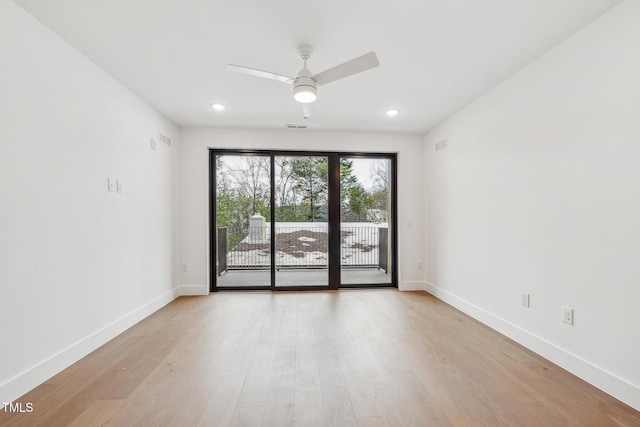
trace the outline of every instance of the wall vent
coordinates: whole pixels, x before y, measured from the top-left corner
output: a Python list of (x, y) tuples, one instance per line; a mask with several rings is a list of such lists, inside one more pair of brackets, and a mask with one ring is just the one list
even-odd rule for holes
[(435, 147), (435, 151), (437, 152), (446, 149), (448, 146), (448, 138), (446, 138), (440, 141), (441, 142), (436, 143)]
[(163, 132), (158, 131), (158, 141), (162, 142), (168, 145), (169, 146), (171, 146), (171, 141), (170, 137), (167, 136), (162, 133)]
[(285, 124), (286, 127), (290, 129), (305, 129), (308, 127), (305, 125), (287, 124)]

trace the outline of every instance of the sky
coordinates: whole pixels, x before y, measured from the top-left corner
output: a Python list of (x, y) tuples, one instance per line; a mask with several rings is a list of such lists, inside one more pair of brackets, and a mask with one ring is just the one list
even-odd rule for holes
[[(357, 176), (358, 180), (366, 190), (371, 190), (375, 183), (373, 176), (373, 167), (375, 163), (381, 161), (380, 159), (356, 158), (352, 158), (354, 175)], [(240, 169), (244, 164), (244, 160), (243, 156), (233, 155), (224, 155), (224, 163), (234, 169)]]

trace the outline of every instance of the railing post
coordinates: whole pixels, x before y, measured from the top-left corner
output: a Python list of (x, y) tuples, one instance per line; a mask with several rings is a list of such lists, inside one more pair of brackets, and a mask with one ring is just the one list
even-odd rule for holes
[(217, 253), (218, 275), (219, 276), (228, 269), (227, 256), (227, 227), (218, 227)]
[(385, 273), (389, 272), (388, 246), (388, 228), (378, 228), (378, 234), (379, 232), (378, 241), (378, 254), (379, 258), (378, 263), (379, 268), (382, 269)]

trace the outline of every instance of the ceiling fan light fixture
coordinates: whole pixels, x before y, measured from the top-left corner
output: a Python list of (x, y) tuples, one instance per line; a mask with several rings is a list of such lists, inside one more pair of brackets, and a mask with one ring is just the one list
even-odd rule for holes
[[(305, 105), (314, 102), (317, 98), (317, 88), (324, 85), (379, 66), (380, 62), (374, 52), (370, 52), (361, 56), (340, 64), (313, 75), (307, 67), (307, 63), (313, 51), (312, 47), (306, 46), (300, 46), (298, 52), (304, 63), (303, 69), (299, 71), (297, 77), (291, 77), (267, 71), (230, 64), (227, 65), (227, 70), (233, 72), (239, 73), (251, 76), (265, 78), (292, 85), (295, 100)], [(305, 119), (310, 117), (309, 109), (303, 109)]]
[(215, 103), (211, 105), (211, 107), (212, 109), (219, 112), (225, 110), (226, 108), (226, 106), (222, 104), (219, 103)]
[(310, 103), (314, 102), (317, 98), (317, 88), (311, 85), (307, 85), (301, 84), (303, 85), (296, 85), (294, 88), (294, 99), (301, 103)]

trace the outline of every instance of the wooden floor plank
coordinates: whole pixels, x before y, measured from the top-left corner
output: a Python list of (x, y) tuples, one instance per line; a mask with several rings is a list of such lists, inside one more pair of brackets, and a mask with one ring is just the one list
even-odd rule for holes
[(94, 426), (99, 427), (118, 426), (114, 422), (114, 418), (120, 413), (125, 400), (121, 399), (108, 399), (104, 400), (96, 400), (84, 411), (69, 424), (69, 427), (79, 427)]
[(31, 413), (0, 412), (0, 426), (127, 426), (131, 425), (200, 426), (407, 426), (640, 426), (640, 413), (430, 295), (423, 292), (400, 292), (393, 290), (354, 290), (337, 292), (219, 293), (204, 297), (181, 297), (17, 400), (34, 405)]
[(316, 357), (318, 361), (318, 369), (322, 394), (322, 403), (324, 410), (325, 426), (357, 426), (356, 418), (338, 354), (330, 326), (330, 321), (325, 317), (313, 319), (313, 327), (314, 345)]
[(295, 353), (294, 424), (298, 426), (320, 427), (324, 426), (324, 414), (322, 404), (322, 391), (320, 383), (319, 368), (314, 346), (313, 329), (313, 318), (317, 313), (311, 299), (311, 306), (302, 300), (297, 307)]
[(269, 307), (263, 318), (254, 327), (260, 329), (260, 335), (253, 353), (252, 359), (249, 366), (238, 401), (238, 406), (262, 407), (266, 404), (271, 372), (276, 348), (281, 320), (285, 310), (280, 306), (273, 307)]
[(365, 417), (363, 418), (359, 418), (357, 419), (358, 425), (358, 427), (385, 427), (389, 426), (389, 425), (385, 417)]
[(277, 425), (282, 426), (292, 426), (294, 421), (295, 372), (296, 352), (296, 317), (295, 304), (290, 304), (282, 315), (276, 346), (269, 377), (270, 378), (263, 418), (263, 424), (267, 426)]
[(259, 427), (262, 425), (262, 421), (264, 412), (264, 406), (251, 407), (243, 406), (241, 407), (237, 407), (230, 423), (230, 426), (235, 427)]

